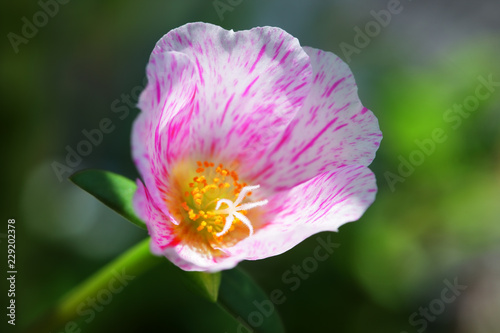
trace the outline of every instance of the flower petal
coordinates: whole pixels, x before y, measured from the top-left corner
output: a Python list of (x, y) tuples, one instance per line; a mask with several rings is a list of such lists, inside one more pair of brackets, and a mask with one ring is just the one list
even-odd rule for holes
[[(366, 166), (372, 161), (381, 139), (378, 123), (373, 114), (360, 103), (355, 82), (347, 65), (333, 54), (310, 48), (302, 48), (297, 40), (279, 28), (266, 27), (237, 32), (229, 31), (210, 24), (192, 23), (171, 31), (160, 40), (154, 49), (148, 68), (148, 84), (139, 101), (141, 113), (134, 124), (132, 141), (133, 157), (145, 184), (138, 182), (138, 189), (134, 197), (134, 209), (146, 222), (152, 239), (151, 249), (154, 254), (163, 255), (184, 270), (216, 271), (231, 268), (244, 259), (259, 259), (279, 254), (289, 249), (314, 233), (327, 230), (337, 230), (340, 225), (358, 219), (374, 200), (376, 189), (374, 176)], [(185, 193), (181, 183), (193, 178), (186, 169), (197, 160), (236, 165), (239, 176), (254, 185), (261, 184), (262, 190), (257, 194), (268, 204), (261, 210), (240, 216), (235, 206), (228, 221), (237, 216), (241, 222), (219, 243), (206, 238), (205, 221), (197, 228), (188, 221), (176, 221), (170, 209), (180, 218), (179, 207), (188, 210), (180, 202)]]
[(230, 269), (236, 266), (243, 258), (233, 257), (225, 257), (221, 258), (207, 257), (199, 253), (196, 248), (181, 244), (176, 245), (178, 246), (166, 248), (161, 254), (167, 258), (180, 268), (187, 271), (196, 271), (217, 272), (223, 270)]
[(192, 23), (173, 30), (163, 37), (158, 43), (153, 53), (160, 54), (164, 52), (175, 51), (185, 54), (196, 65), (197, 77), (196, 105), (193, 110), (185, 110), (173, 121), (191, 127), (190, 142), (184, 142), (185, 151), (230, 161), (254, 159), (265, 149), (288, 124), (302, 105), (309, 92), (312, 70), (308, 56), (295, 38), (279, 28), (265, 27), (239, 32), (228, 31), (214, 25), (203, 23)]
[(133, 201), (134, 209), (137, 214), (146, 224), (152, 240), (151, 243), (151, 252), (159, 256), (167, 246), (171, 246), (175, 241), (175, 237), (172, 231), (170, 222), (169, 221), (169, 217), (165, 216), (159, 208), (155, 204), (151, 196), (140, 180), (137, 180), (137, 190), (134, 195)]
[(182, 140), (189, 135), (189, 131), (172, 125), (172, 119), (183, 110), (192, 108), (192, 102), (196, 89), (196, 83), (193, 77), (195, 73), (194, 66), (186, 55), (175, 52), (167, 52), (169, 53), (153, 54), (147, 67), (148, 85), (140, 96), (139, 105), (142, 111), (134, 122), (132, 133), (132, 153), (134, 161), (151, 195), (164, 214), (169, 215), (165, 205), (165, 194), (168, 190), (166, 183), (171, 162), (179, 155)]
[(377, 120), (373, 113), (361, 105), (357, 93), (357, 87), (351, 72), (346, 64), (334, 54), (311, 48), (304, 48), (310, 57), (313, 68), (313, 81), (311, 91), (302, 108), (261, 160), (255, 163), (253, 176), (261, 186), (278, 190), (286, 190), (321, 173), (329, 171), (347, 165), (369, 165), (373, 159), (382, 137)]
[(247, 259), (253, 260), (260, 259), (280, 254), (288, 250), (313, 234), (323, 231), (337, 231), (341, 225), (359, 219), (374, 200), (377, 189), (374, 175), (366, 166), (346, 166), (331, 172), (324, 173), (295, 187), (291, 190), (278, 193), (269, 199), (269, 209), (266, 215), (269, 223), (250, 237), (242, 241), (228, 251), (235, 256), (243, 256)]

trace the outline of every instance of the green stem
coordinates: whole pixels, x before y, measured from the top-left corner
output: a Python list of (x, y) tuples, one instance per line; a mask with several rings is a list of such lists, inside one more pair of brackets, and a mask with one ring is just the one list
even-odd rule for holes
[(95, 297), (100, 290), (108, 290), (111, 280), (116, 280), (118, 276), (123, 274), (135, 278), (162, 261), (161, 258), (153, 256), (149, 249), (150, 238), (146, 238), (97, 272), (64, 296), (52, 309), (47, 315), (30, 327), (27, 332), (51, 332), (65, 326), (73, 320), (77, 315), (77, 309), (80, 304), (85, 304), (87, 297)]

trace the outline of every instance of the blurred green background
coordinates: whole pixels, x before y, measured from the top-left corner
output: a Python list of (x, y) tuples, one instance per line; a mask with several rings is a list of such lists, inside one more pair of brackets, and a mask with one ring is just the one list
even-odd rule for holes
[[(4, 2), (0, 23), (3, 36), (0, 65), (3, 150), (0, 248), (6, 253), (6, 219), (16, 218), (17, 326), (8, 326), (2, 313), (2, 332), (17, 332), (47, 310), (60, 296), (147, 235), (66, 180), (60, 181), (52, 166), (54, 162), (64, 163), (67, 146), (75, 149), (84, 138), (83, 130), (97, 129), (103, 118), (110, 118), (114, 128), (72, 169), (101, 168), (134, 178), (138, 176), (130, 157), (130, 130), (138, 110), (133, 107), (144, 84), (146, 62), (156, 41), (170, 30), (191, 21), (206, 21), (235, 31), (265, 25), (281, 27), (307, 45), (336, 53), (348, 62), (358, 82), (361, 101), (377, 115), (384, 138), (372, 167), (380, 187), (376, 201), (359, 221), (345, 225), (330, 237), (341, 246), (293, 291), (282, 275), (311, 256), (317, 245), (316, 235), (279, 257), (239, 264), (269, 293), (276, 288), (284, 290), (286, 301), (277, 307), (288, 332), (434, 332), (487, 333), (500, 332), (500, 50), (500, 3), (494, 0), (468, 1), (395, 1), (280, 1), (221, 0), (227, 10), (218, 14), (213, 1), (86, 1), (62, 3), (44, 23), (41, 4), (34, 1)], [(159, 267), (134, 280), (88, 323), (80, 318), (82, 332), (237, 332), (237, 323), (221, 309), (199, 298)], [(33, 15), (40, 26), (25, 39), (14, 39), (12, 32), (22, 38), (23, 17), (33, 23)], [(443, 302), (447, 283), (468, 286), (449, 302)], [(5, 275), (6, 255), (2, 255), (2, 308), (7, 305)], [(379, 11), (393, 9), (390, 20)], [(355, 36), (369, 28), (367, 38)], [(430, 307), (427, 316), (421, 312)]]

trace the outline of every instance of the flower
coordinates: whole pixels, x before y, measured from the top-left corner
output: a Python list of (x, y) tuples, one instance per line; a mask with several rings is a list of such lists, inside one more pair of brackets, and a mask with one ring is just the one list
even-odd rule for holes
[(277, 27), (260, 27), (235, 33), (207, 23), (190, 23), (173, 30), (160, 39), (153, 51), (147, 68), (148, 84), (139, 99), (140, 114), (135, 121), (132, 132), (132, 154), (142, 179), (134, 196), (134, 210), (146, 222), (151, 238), (151, 252), (166, 257), (182, 269), (213, 272), (234, 267), (241, 260), (254, 260), (281, 254), (310, 236), (321, 231), (336, 231), (340, 225), (358, 219), (374, 200), (377, 188), (374, 175), (367, 167), (373, 159), (382, 137), (376, 117), (360, 103), (355, 82), (347, 65), (334, 54), (313, 48), (300, 46), (298, 40)]

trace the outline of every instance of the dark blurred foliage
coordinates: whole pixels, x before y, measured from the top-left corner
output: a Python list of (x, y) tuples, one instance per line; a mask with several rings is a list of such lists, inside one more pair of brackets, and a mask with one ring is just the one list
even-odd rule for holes
[[(279, 26), (298, 38), (302, 44), (331, 51), (348, 61), (357, 79), (361, 100), (376, 114), (385, 137), (372, 167), (377, 176), (379, 191), (377, 200), (360, 220), (343, 226), (338, 233), (323, 233), (341, 246), (293, 291), (282, 275), (312, 255), (317, 243), (315, 235), (281, 256), (241, 264), (268, 293), (277, 288), (285, 292), (286, 301), (277, 307), (289, 332), (438, 332), (479, 333), (500, 332), (500, 135), (500, 87), (496, 87), (469, 112), (452, 111), (455, 104), (472, 103), (482, 78), (500, 82), (500, 4), (495, 0), (469, 1), (401, 1), (398, 13), (355, 53), (345, 54), (345, 43), (355, 47), (355, 26), (361, 29), (392, 1), (233, 1), (221, 20), (212, 1), (72, 1), (59, 5), (58, 11), (15, 51), (7, 34), (21, 35), (25, 16), (30, 22), (41, 8), (35, 0), (4, 3), (0, 21), (3, 37), (0, 66), (2, 97), (0, 101), (3, 149), (1, 219), (17, 219), (17, 326), (7, 328), (15, 332), (49, 308), (59, 297), (146, 235), (66, 180), (60, 182), (52, 166), (53, 162), (65, 163), (66, 147), (75, 148), (85, 137), (82, 131), (98, 128), (103, 118), (110, 118), (114, 129), (73, 169), (102, 168), (134, 178), (138, 176), (130, 157), (130, 130), (138, 110), (131, 106), (144, 83), (145, 67), (154, 44), (164, 33), (187, 22), (206, 21), (237, 30), (264, 25)], [(221, 309), (198, 298), (159, 267), (136, 279), (89, 323), (80, 317), (82, 332), (236, 332), (237, 323)], [(468, 287), (442, 310), (439, 305), (446, 282), (455, 282)], [(431, 306), (440, 314), (423, 321), (420, 309)], [(441, 132), (440, 142), (432, 141), (435, 129)], [(413, 160), (417, 166), (400, 166)], [(1, 237), (3, 254), (7, 242)]]

